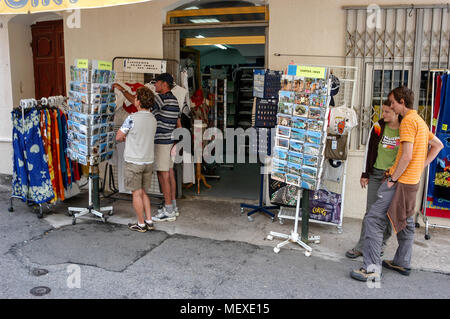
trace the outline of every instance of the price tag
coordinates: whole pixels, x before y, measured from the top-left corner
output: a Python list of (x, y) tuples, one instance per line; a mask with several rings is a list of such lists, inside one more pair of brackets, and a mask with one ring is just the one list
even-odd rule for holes
[(77, 68), (88, 68), (89, 64), (89, 60), (87, 59), (78, 59), (77, 62)]
[(333, 150), (337, 150), (337, 141), (335, 140), (333, 141), (332, 142), (331, 149)]

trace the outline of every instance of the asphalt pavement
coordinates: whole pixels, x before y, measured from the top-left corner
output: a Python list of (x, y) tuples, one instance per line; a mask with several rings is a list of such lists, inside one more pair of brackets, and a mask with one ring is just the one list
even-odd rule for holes
[[(384, 270), (382, 282), (373, 286), (349, 278), (349, 272), (358, 265), (352, 260), (333, 260), (314, 255), (306, 257), (297, 250), (285, 249), (275, 255), (271, 247), (255, 245), (241, 241), (219, 240), (179, 234), (170, 234), (162, 230), (140, 233), (130, 231), (123, 225), (91, 221), (54, 228), (44, 219), (38, 219), (27, 205), (15, 200), (15, 212), (8, 212), (9, 189), (0, 188), (0, 298), (27, 298), (42, 299), (65, 298), (100, 299), (112, 298), (125, 299), (170, 299), (174, 298), (189, 299), (313, 299), (317, 298), (334, 299), (348, 298), (353, 299), (383, 299), (402, 298), (448, 299), (450, 295), (450, 278), (448, 274), (414, 269), (408, 278), (389, 270)], [(31, 290), (37, 287), (47, 287), (51, 290), (38, 289), (42, 296), (32, 295)], [(44, 274), (40, 275), (35, 269), (43, 269)]]

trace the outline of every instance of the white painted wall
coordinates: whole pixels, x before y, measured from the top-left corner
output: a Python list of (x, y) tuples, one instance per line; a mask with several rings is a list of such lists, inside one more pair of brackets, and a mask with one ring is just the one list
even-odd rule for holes
[(11, 79), (10, 57), (9, 50), (9, 41), (8, 24), (9, 16), (0, 16), (0, 42), (3, 45), (0, 45), (0, 121), (0, 174), (12, 174), (12, 157), (13, 157), (11, 140), (12, 132), (11, 113), (13, 102)]
[(35, 98), (35, 86), (33, 64), (33, 53), (30, 44), (32, 40), (31, 29), (28, 24), (19, 23), (12, 20), (8, 26), (9, 30), (10, 46), (11, 76), (13, 99), (13, 104), (14, 106), (18, 105), (21, 99), (30, 98)]

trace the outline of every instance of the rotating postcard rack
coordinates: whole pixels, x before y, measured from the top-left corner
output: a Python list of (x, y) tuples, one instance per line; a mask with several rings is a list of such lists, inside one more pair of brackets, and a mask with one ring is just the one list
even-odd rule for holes
[(68, 153), (71, 159), (83, 165), (89, 166), (89, 200), (88, 207), (68, 207), (68, 214), (74, 217), (72, 224), (76, 224), (76, 219), (87, 214), (91, 214), (100, 218), (106, 223), (107, 219), (106, 212), (110, 216), (113, 212), (113, 207), (100, 207), (98, 164), (111, 159), (115, 148), (114, 113), (116, 108), (115, 97), (112, 86), (115, 80), (115, 73), (112, 69), (112, 63), (104, 61), (77, 59), (70, 69), (71, 77), (69, 96), (69, 119), (68, 123), (69, 137), (68, 142), (69, 146)]
[[(309, 210), (309, 192), (320, 189), (324, 158), (325, 142), (327, 134), (327, 121), (329, 110), (331, 81), (329, 77), (329, 70), (325, 67), (316, 67), (296, 65), (289, 65), (287, 74), (282, 76), (282, 84), (279, 98), (275, 144), (273, 151), (272, 168), (272, 179), (297, 187), (297, 199), (294, 223), (294, 229), (289, 235), (275, 232), (270, 232), (266, 239), (273, 240), (275, 236), (286, 240), (274, 247), (274, 252), (278, 253), (282, 247), (291, 242), (298, 244), (306, 250), (305, 255), (310, 257), (312, 249), (307, 243), (311, 242), (320, 243), (320, 236), (308, 236)], [(298, 223), (300, 219), (300, 201), (302, 201), (302, 235), (298, 234)]]

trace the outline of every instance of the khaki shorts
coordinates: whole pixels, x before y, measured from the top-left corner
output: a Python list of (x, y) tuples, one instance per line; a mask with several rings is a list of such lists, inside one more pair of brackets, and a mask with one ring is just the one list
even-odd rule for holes
[(151, 187), (153, 168), (153, 164), (145, 164), (141, 165), (125, 162), (125, 188), (130, 191), (135, 191), (141, 189), (148, 191)]
[(169, 171), (169, 169), (174, 167), (174, 163), (172, 160), (171, 155), (170, 153), (173, 146), (173, 144), (155, 144), (155, 170), (158, 171)]

